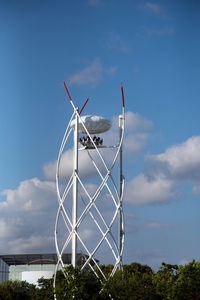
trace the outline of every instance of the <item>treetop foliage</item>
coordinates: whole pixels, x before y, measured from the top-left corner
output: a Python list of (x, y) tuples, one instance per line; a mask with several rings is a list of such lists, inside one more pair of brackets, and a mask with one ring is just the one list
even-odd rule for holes
[[(163, 263), (157, 272), (154, 272), (149, 266), (134, 262), (128, 265), (124, 265), (122, 270), (117, 270), (114, 276), (107, 282), (102, 279), (98, 279), (92, 271), (81, 272), (80, 267), (73, 268), (71, 265), (66, 268), (66, 278), (61, 271), (57, 272), (56, 292), (57, 300), (133, 300), (200, 300), (200, 262), (193, 260), (191, 262), (183, 266), (174, 265)], [(8, 281), (0, 283), (0, 300), (54, 300), (53, 279), (46, 279), (42, 278), (38, 280), (38, 286), (33, 285), (23, 281)], [(113, 266), (109, 265), (102, 265), (101, 268), (108, 277)]]

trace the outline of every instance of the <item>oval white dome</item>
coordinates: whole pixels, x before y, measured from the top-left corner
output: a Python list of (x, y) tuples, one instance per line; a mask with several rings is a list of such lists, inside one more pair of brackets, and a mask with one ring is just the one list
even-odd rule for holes
[[(111, 122), (105, 118), (101, 116), (86, 115), (81, 117), (80, 117), (87, 129), (90, 134), (97, 134), (102, 133), (110, 129), (111, 127)], [(86, 131), (80, 121), (79, 124), (79, 132), (81, 133), (85, 133), (86, 135)], [(74, 129), (75, 127), (75, 121), (74, 119), (71, 123), (71, 128)]]

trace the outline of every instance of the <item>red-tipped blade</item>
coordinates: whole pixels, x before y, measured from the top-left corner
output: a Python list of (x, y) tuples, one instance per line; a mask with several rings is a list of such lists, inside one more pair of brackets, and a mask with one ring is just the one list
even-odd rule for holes
[(122, 83), (121, 82), (121, 86), (122, 100), (122, 105), (124, 109), (124, 96)]
[(64, 86), (70, 101), (72, 101), (71, 97), (68, 90), (66, 85), (64, 81)]
[(89, 97), (88, 97), (81, 109), (79, 113), (79, 116), (81, 114), (83, 110), (89, 99)]

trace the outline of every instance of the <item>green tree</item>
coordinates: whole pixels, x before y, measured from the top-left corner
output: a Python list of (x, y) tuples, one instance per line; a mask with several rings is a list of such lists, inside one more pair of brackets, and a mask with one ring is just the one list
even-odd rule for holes
[(178, 279), (177, 271), (179, 266), (175, 265), (167, 264), (163, 262), (162, 265), (156, 274), (154, 274), (153, 279), (153, 283), (157, 297), (157, 299), (170, 300), (175, 300), (176, 298), (176, 286)]
[(89, 299), (93, 300), (97, 300), (101, 299), (99, 293), (101, 289), (101, 285), (99, 280), (98, 279), (92, 271), (82, 272), (80, 267), (73, 268), (71, 265), (67, 267), (66, 266), (65, 271), (67, 275), (65, 278), (63, 274), (60, 270), (57, 275), (56, 290), (56, 295), (58, 300), (71, 300), (69, 299), (78, 300), (85, 300)]
[(123, 300), (155, 300), (155, 294), (153, 285), (152, 280), (153, 272), (151, 268), (146, 265), (142, 265), (138, 263), (132, 263), (132, 264), (124, 266), (123, 270), (117, 270), (114, 276), (110, 279), (106, 285), (104, 291), (101, 293), (108, 295), (110, 294), (113, 299), (118, 300), (118, 299)]
[(8, 280), (10, 281), (2, 282), (0, 285), (0, 300), (35, 300), (35, 297), (36, 289), (35, 285), (30, 284), (25, 281), (14, 281)]
[(52, 300), (54, 299), (53, 284), (53, 278), (51, 279), (44, 279), (43, 277), (38, 280), (38, 287), (40, 288), (37, 288), (35, 296), (35, 300)]
[[(56, 292), (57, 300), (112, 300), (110, 299), (119, 300), (200, 300), (200, 262), (193, 261), (184, 266), (180, 266), (163, 263), (159, 270), (155, 274), (149, 266), (136, 263), (132, 263), (128, 265), (124, 265), (123, 270), (117, 270), (113, 277), (108, 280), (98, 279), (93, 272), (89, 270), (82, 272), (80, 267), (73, 268), (71, 265), (65, 268), (67, 276), (64, 276), (62, 271), (57, 272)], [(0, 300), (54, 300), (53, 279), (46, 279), (42, 278), (38, 280), (38, 287), (23, 281), (9, 281), (0, 283)], [(100, 267), (108, 279), (114, 266), (110, 265), (104, 266), (104, 265)], [(99, 275), (99, 270), (96, 270)]]
[(198, 262), (194, 260), (192, 260), (192, 261), (184, 266), (179, 266), (178, 272), (177, 293), (177, 299), (180, 300), (199, 300), (200, 298), (200, 262)]

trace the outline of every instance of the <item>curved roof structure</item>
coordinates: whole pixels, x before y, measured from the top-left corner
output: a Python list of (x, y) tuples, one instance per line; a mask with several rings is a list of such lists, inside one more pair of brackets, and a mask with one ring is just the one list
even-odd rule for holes
[[(10, 266), (13, 265), (25, 265), (36, 264), (40, 265), (47, 264), (57, 264), (57, 254), (53, 253), (55, 254), (14, 254), (4, 255), (0, 255), (0, 259), (2, 259), (6, 264)], [(83, 264), (88, 257), (89, 256), (85, 255), (79, 253), (78, 255), (77, 253), (77, 264), (79, 265)], [(64, 264), (71, 264), (71, 253), (66, 253), (68, 254), (63, 254), (62, 259)]]

